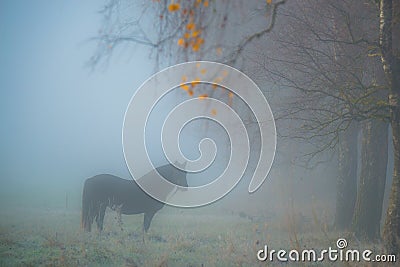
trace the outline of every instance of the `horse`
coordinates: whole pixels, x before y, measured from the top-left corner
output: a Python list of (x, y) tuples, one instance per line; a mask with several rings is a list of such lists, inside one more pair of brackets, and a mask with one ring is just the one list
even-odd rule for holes
[[(143, 242), (144, 240), (144, 233), (148, 231), (152, 220), (154, 216), (165, 204), (153, 198), (142, 190), (135, 181), (125, 179), (109, 174), (100, 174), (85, 180), (84, 187), (83, 186), (82, 203), (81, 226), (86, 232), (91, 232), (91, 227), (95, 219), (99, 232), (102, 232), (106, 208), (108, 207), (114, 210), (118, 210), (122, 214), (128, 215), (139, 214), (144, 214), (143, 229)], [(178, 169), (170, 164), (156, 168), (156, 171), (173, 184), (179, 185), (184, 187), (188, 187), (186, 176), (186, 172)], [(139, 179), (147, 179), (144, 181), (150, 181), (157, 176), (154, 170)], [(171, 186), (170, 188), (166, 188), (164, 194), (165, 200), (168, 195), (174, 191), (175, 186)], [(176, 165), (182, 168), (185, 166)]]

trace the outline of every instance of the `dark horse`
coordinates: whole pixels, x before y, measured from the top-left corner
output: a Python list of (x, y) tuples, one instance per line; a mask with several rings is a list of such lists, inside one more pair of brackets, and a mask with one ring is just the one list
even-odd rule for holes
[[(135, 181), (123, 179), (109, 174), (101, 174), (90, 178), (85, 181), (82, 198), (82, 209), (81, 226), (86, 231), (90, 231), (94, 220), (96, 220), (97, 227), (100, 232), (103, 228), (103, 224), (106, 208), (109, 207), (114, 210), (118, 210), (122, 214), (131, 215), (144, 213), (143, 231), (145, 232), (149, 229), (151, 221), (156, 212), (160, 210), (165, 204), (158, 201), (148, 195), (139, 187)], [(168, 164), (157, 168), (157, 171), (166, 179), (175, 184), (187, 187), (186, 172), (179, 170), (172, 165)], [(156, 174), (154, 170), (139, 179), (144, 179), (151, 180)], [(172, 193), (175, 187), (166, 188), (166, 195)]]

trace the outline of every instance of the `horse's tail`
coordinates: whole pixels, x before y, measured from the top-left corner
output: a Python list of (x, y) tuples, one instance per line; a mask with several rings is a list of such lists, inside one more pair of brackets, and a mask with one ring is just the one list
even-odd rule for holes
[(82, 196), (82, 205), (81, 222), (81, 226), (85, 231), (90, 232), (91, 230), (91, 226), (93, 222), (93, 218), (91, 212), (93, 203), (90, 196), (90, 185), (88, 181), (90, 179), (87, 179), (84, 184)]

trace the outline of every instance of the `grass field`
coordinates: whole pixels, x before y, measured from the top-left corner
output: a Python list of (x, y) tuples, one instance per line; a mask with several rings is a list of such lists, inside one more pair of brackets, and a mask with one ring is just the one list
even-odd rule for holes
[[(272, 215), (252, 215), (243, 210), (239, 212), (226, 209), (217, 209), (210, 207), (199, 209), (178, 209), (166, 207), (155, 216), (144, 244), (141, 236), (143, 215), (122, 216), (122, 225), (118, 223), (117, 214), (112, 211), (107, 211), (104, 232), (100, 234), (96, 231), (85, 233), (80, 229), (80, 209), (28, 209), (24, 208), (2, 209), (0, 227), (0, 266), (277, 266), (288, 265), (288, 263), (262, 262), (257, 260), (257, 251), (263, 248), (265, 244), (275, 249), (291, 249), (335, 247), (336, 241), (339, 237), (345, 237), (353, 249), (365, 247), (348, 234), (329, 231), (329, 216), (323, 217), (317, 211), (308, 216), (295, 212), (278, 215), (271, 211)], [(335, 263), (290, 263), (289, 266), (374, 266), (358, 263)], [(380, 244), (367, 246), (377, 252)]]

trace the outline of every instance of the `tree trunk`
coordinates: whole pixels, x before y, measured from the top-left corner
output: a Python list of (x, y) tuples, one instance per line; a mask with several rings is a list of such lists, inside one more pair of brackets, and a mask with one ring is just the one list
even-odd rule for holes
[(392, 37), (393, 31), (398, 31), (398, 26), (393, 21), (392, 17), (394, 12), (393, 3), (397, 3), (397, 10), (400, 6), (397, 2), (390, 0), (380, 0), (380, 38), (379, 43), (381, 50), (381, 58), (384, 70), (389, 83), (389, 95), (390, 121), (392, 129), (394, 156), (394, 161), (393, 178), (387, 212), (383, 235), (385, 247), (388, 253), (400, 255), (400, 173), (399, 175), (400, 167), (400, 60), (395, 55), (393, 51), (393, 41)]
[[(386, 219), (384, 227), (384, 232), (383, 236), (386, 249), (389, 253), (396, 254), (400, 256), (400, 173), (399, 175), (400, 167), (400, 110), (399, 99), (400, 95), (397, 91), (397, 102), (396, 106), (391, 113), (391, 120), (393, 140), (394, 152), (394, 159), (393, 178), (387, 212)], [(393, 113), (397, 112), (397, 114)]]
[(400, 93), (397, 92), (396, 108), (392, 108), (391, 117), (392, 133), (393, 137), (394, 155), (393, 182), (392, 183), (391, 190), (384, 229), (384, 241), (386, 249), (390, 253), (396, 254), (400, 256), (400, 173), (399, 175), (400, 167), (400, 105), (399, 101)]
[(356, 199), (357, 189), (357, 159), (358, 151), (357, 146), (358, 128), (358, 124), (352, 123), (348, 129), (340, 136), (339, 145), (339, 153), (338, 157), (339, 165), (339, 173), (337, 181), (336, 211), (335, 218), (335, 228), (339, 230), (346, 230), (350, 228), (353, 216)]
[(393, 173), (393, 178), (386, 219), (384, 230), (384, 240), (386, 249), (391, 253), (394, 253), (400, 256), (400, 172), (399, 174), (400, 168), (400, 63), (399, 59), (395, 59), (393, 66), (393, 76), (391, 81), (392, 87), (389, 95), (390, 115), (390, 121), (392, 129), (393, 145), (394, 154), (393, 159), (394, 164)]
[(370, 241), (377, 240), (380, 236), (380, 229), (382, 213), (384, 194), (386, 182), (386, 175), (388, 154), (388, 124), (384, 122), (373, 120), (369, 120), (364, 123), (363, 128), (363, 132), (361, 152), (361, 166), (359, 186), (355, 211), (353, 222), (353, 228), (356, 236), (362, 239)]

